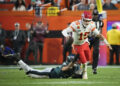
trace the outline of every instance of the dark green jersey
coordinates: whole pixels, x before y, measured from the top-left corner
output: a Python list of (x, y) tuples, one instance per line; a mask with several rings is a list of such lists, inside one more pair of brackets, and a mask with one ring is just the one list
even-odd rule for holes
[(79, 64), (77, 64), (72, 68), (66, 71), (62, 71), (62, 69), (63, 67), (68, 65), (70, 63), (68, 62), (64, 62), (61, 66), (54, 68), (53, 69), (50, 74), (50, 78), (66, 78), (71, 77), (74, 73), (75, 75), (75, 72), (79, 70), (80, 67)]

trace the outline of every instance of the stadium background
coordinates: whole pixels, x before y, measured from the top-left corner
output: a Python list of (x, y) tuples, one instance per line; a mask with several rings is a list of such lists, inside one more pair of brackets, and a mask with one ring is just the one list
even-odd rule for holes
[[(49, 23), (49, 27), (48, 29), (50, 32), (46, 37), (44, 45), (43, 54), (43, 63), (46, 64), (61, 64), (62, 62), (62, 46), (61, 48), (62, 42), (62, 37), (61, 30), (62, 30), (68, 26), (66, 25), (70, 22), (77, 20), (81, 18), (81, 13), (84, 11), (68, 11), (68, 10), (61, 12), (61, 15), (59, 16), (46, 16), (46, 9), (51, 5), (49, 4), (45, 6), (43, 11), (42, 13), (42, 17), (38, 16), (35, 16), (35, 15), (34, 11), (27, 12), (14, 12), (10, 11), (12, 8), (13, 4), (9, 4), (11, 3), (5, 5), (0, 4), (0, 8), (4, 8), (2, 7), (9, 9), (9, 11), (0, 11), (0, 21), (3, 25), (3, 29), (4, 27), (8, 32), (14, 30), (14, 24), (16, 21), (20, 23), (21, 25), (21, 29), (25, 31), (26, 31), (25, 25), (27, 22), (36, 24), (35, 23), (40, 20), (44, 22), (45, 24)], [(104, 27), (103, 31), (103, 35), (106, 36), (107, 28), (112, 24), (108, 24), (108, 22), (119, 22), (120, 20), (119, 18), (120, 14), (120, 10), (111, 10), (107, 11), (107, 19), (104, 19), (105, 26)], [(108, 63), (109, 59), (109, 51), (106, 46), (102, 47), (105, 49), (102, 53), (104, 57), (101, 59), (106, 59), (105, 64)], [(22, 54), (22, 58), (24, 58), (25, 51), (28, 45), (27, 41), (25, 45), (23, 48)], [(7, 43), (7, 45), (11, 46), (10, 40), (6, 39)], [(30, 56), (30, 60), (34, 60), (33, 56), (31, 54)], [(29, 3), (27, 4), (31, 3), (29, 1), (31, 0), (26, 0)], [(39, 60), (39, 55), (38, 57), (38, 62)], [(8, 33), (8, 37), (9, 39), (9, 35)], [(63, 7), (65, 6), (63, 5), (62, 5)], [(92, 58), (91, 61), (92, 63)]]

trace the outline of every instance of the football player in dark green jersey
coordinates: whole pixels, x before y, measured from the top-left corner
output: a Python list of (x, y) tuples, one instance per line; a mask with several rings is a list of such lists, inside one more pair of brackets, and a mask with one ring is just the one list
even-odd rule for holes
[(80, 66), (77, 62), (78, 58), (78, 55), (72, 54), (68, 56), (67, 55), (67, 59), (64, 63), (63, 61), (63, 64), (57, 67), (53, 68), (46, 68), (42, 70), (34, 69), (29, 66), (21, 60), (18, 61), (19, 66), (25, 71), (28, 76), (35, 78), (71, 78), (69, 77), (76, 78), (82, 78), (82, 73), (80, 67)]

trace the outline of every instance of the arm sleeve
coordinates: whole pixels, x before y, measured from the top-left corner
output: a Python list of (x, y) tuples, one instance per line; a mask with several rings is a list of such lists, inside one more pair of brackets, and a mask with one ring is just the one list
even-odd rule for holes
[(68, 27), (69, 28), (64, 29), (62, 32), (63, 36), (68, 37), (70, 35), (67, 33), (72, 32), (72, 29)]
[(74, 30), (75, 26), (73, 22), (71, 25), (62, 31), (63, 36), (67, 37), (71, 35), (67, 34), (74, 31), (75, 33), (75, 28)]

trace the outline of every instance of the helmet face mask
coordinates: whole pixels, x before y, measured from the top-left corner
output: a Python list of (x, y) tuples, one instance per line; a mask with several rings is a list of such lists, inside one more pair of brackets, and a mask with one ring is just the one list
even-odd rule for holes
[(87, 20), (83, 19), (83, 22), (82, 22), (85, 27), (88, 25), (89, 25), (89, 24), (91, 20)]
[(92, 14), (89, 12), (85, 11), (82, 15), (82, 23), (85, 27), (91, 22), (92, 18)]

